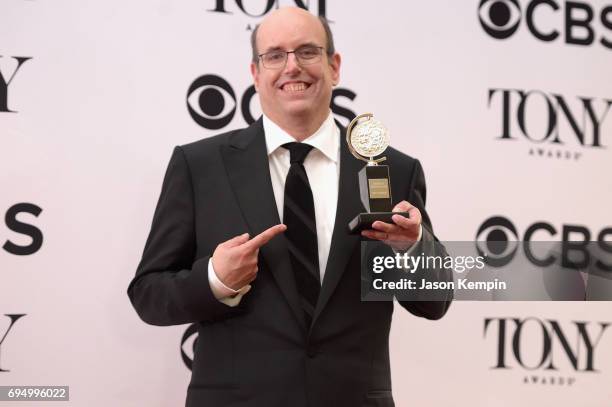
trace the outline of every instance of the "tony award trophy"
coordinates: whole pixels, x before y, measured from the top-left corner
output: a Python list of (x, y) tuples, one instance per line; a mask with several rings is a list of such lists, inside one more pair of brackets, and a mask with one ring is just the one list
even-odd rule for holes
[(378, 220), (388, 223), (393, 223), (392, 216), (397, 213), (408, 218), (408, 212), (392, 212), (392, 201), (389, 170), (388, 165), (378, 165), (387, 157), (375, 158), (383, 153), (389, 145), (389, 133), (385, 126), (370, 113), (365, 113), (354, 118), (348, 126), (346, 138), (350, 152), (358, 159), (368, 163), (358, 172), (360, 195), (363, 205), (367, 212), (359, 214), (348, 224), (350, 233), (356, 234), (366, 229), (371, 229), (374, 222)]

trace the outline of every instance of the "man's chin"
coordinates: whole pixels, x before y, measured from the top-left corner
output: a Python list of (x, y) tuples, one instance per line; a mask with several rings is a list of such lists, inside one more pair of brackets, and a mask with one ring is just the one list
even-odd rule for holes
[(296, 100), (288, 103), (284, 106), (284, 113), (289, 116), (294, 117), (292, 116), (299, 117), (306, 117), (313, 114), (314, 110), (311, 102), (307, 102), (303, 100)]

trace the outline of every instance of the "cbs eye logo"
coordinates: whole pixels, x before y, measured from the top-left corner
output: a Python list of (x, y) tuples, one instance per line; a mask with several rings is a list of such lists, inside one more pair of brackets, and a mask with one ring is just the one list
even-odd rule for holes
[(189, 370), (192, 370), (195, 348), (197, 344), (198, 336), (198, 330), (196, 324), (191, 324), (186, 330), (183, 335), (181, 339), (181, 345), (180, 349), (181, 353), (181, 357), (184, 363)]
[[(235, 115), (237, 107), (237, 100), (236, 95), (232, 87), (226, 80), (219, 76), (210, 74), (206, 74), (197, 78), (190, 86), (187, 93), (187, 108), (192, 119), (200, 126), (211, 130), (217, 130), (226, 126), (231, 122)], [(241, 109), (244, 120), (249, 124), (253, 123), (255, 120), (251, 112), (251, 100), (256, 92), (252, 84), (243, 94), (241, 100)]]
[(478, 255), (485, 257), (485, 262), (493, 267), (503, 267), (512, 261), (518, 249), (518, 234), (516, 228), (512, 222), (504, 217), (496, 216), (490, 218), (483, 223), (477, 231), (476, 244)]
[[(594, 270), (611, 274), (605, 274), (606, 278), (612, 278), (612, 227), (607, 225), (598, 233), (596, 240), (594, 233), (585, 226), (573, 224), (564, 224), (559, 230), (549, 222), (539, 221), (532, 224), (526, 228), (520, 239), (515, 226), (509, 219), (501, 216), (495, 216), (486, 220), (479, 228), (477, 232), (475, 245), (479, 256), (483, 256), (487, 264), (493, 267), (503, 267), (512, 261), (516, 254), (520, 242), (526, 260), (537, 267), (546, 267), (556, 264), (566, 269), (582, 270)], [(547, 242), (549, 246), (544, 246), (547, 255), (542, 258), (542, 242)], [(542, 241), (540, 236), (535, 241), (533, 237), (542, 233), (546, 236)], [(549, 238), (556, 238), (556, 241), (549, 242)]]
[[(188, 89), (186, 101), (188, 111), (192, 119), (201, 127), (212, 130), (222, 129), (232, 121), (236, 113), (238, 102), (235, 92), (229, 83), (222, 77), (212, 74), (206, 74), (195, 79)], [(338, 103), (338, 99), (347, 99), (352, 102), (356, 98), (357, 94), (349, 88), (333, 88), (330, 107), (336, 118), (345, 120), (347, 125), (356, 115), (354, 111), (343, 104)], [(250, 85), (240, 99), (240, 108), (244, 121), (249, 125), (255, 122), (261, 113), (257, 98), (256, 103), (252, 103), (256, 92), (254, 85)]]
[(513, 35), (519, 27), (521, 14), (521, 9), (517, 0), (481, 0), (478, 10), (479, 19), (483, 28), (488, 34), (497, 39), (506, 39)]

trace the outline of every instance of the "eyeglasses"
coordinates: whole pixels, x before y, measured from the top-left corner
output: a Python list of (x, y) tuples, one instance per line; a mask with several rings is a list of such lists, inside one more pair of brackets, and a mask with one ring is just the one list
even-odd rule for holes
[(298, 48), (298, 49), (291, 51), (275, 50), (262, 54), (258, 55), (264, 67), (270, 69), (277, 69), (285, 67), (288, 58), (288, 54), (293, 53), (295, 56), (299, 65), (308, 65), (317, 63), (321, 60), (322, 52), (324, 48), (319, 46), (306, 45)]

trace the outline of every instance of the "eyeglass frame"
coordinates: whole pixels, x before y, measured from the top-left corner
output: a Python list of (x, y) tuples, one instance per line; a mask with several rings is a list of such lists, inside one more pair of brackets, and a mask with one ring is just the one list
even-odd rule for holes
[[(277, 49), (266, 52), (267, 53), (258, 54), (258, 58), (264, 68), (269, 69), (281, 69), (285, 67), (287, 63), (289, 54), (293, 53), (296, 59), (296, 61), (300, 66), (307, 65), (311, 65), (317, 63), (318, 61), (309, 62), (303, 63), (299, 56), (295, 53), (301, 49), (308, 48), (313, 48), (319, 50), (319, 57), (321, 57), (326, 49), (326, 47), (309, 44), (305, 44), (291, 51), (286, 51), (281, 49)], [(268, 67), (264, 64), (263, 59), (264, 56), (274, 52), (281, 52), (285, 55), (283, 64), (276, 67)]]

